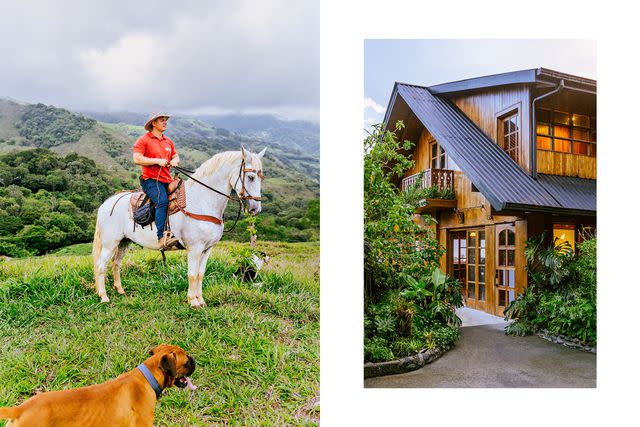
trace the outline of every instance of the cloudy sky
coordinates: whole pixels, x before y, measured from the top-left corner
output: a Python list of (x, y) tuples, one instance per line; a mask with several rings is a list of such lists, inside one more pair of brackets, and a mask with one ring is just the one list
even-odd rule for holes
[(77, 110), (145, 112), (159, 110), (188, 113), (273, 113), (289, 119), (319, 120), (319, 1), (273, 0), (262, 2), (248, 0), (226, 1), (221, 0), (145, 1), (112, 0), (108, 2), (86, 1), (51, 2), (51, 1), (0, 2), (0, 96), (32, 103), (39, 102)]
[(588, 78), (596, 79), (596, 42), (592, 40), (556, 40), (552, 39), (536, 40), (519, 39), (515, 40), (467, 40), (463, 39), (405, 40), (365, 40), (365, 102), (365, 128), (371, 125), (382, 121), (395, 81), (427, 86), (469, 78), (533, 68), (545, 67)]

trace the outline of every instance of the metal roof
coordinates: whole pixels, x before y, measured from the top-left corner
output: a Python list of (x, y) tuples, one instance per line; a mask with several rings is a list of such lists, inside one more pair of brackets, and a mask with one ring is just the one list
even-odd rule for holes
[(447, 93), (485, 88), (503, 85), (523, 83), (534, 83), (536, 80), (536, 69), (527, 69), (518, 71), (478, 77), (429, 86), (429, 90), (434, 94)]
[[(508, 208), (540, 210), (574, 209), (574, 206), (591, 206), (585, 199), (580, 204), (571, 200), (572, 185), (563, 193), (558, 180), (545, 179), (546, 186), (532, 178), (477, 126), (451, 102), (441, 97), (432, 94), (428, 88), (400, 83), (396, 83), (392, 97), (394, 101), (396, 94), (401, 96), (421, 122), (492, 205), (498, 211)], [(554, 193), (558, 195), (559, 199), (554, 198)], [(576, 184), (575, 188), (584, 188)]]
[(596, 180), (573, 177), (543, 174), (538, 174), (538, 182), (565, 208), (575, 210), (591, 211), (595, 212), (597, 207), (596, 198)]
[(533, 84), (538, 83), (546, 85), (556, 85), (560, 80), (564, 80), (568, 89), (575, 85), (577, 89), (587, 89), (596, 90), (596, 80), (585, 78), (544, 68), (535, 68), (467, 79), (435, 85), (429, 86), (429, 91), (433, 94), (443, 94), (463, 91), (474, 90), (498, 86), (514, 84)]

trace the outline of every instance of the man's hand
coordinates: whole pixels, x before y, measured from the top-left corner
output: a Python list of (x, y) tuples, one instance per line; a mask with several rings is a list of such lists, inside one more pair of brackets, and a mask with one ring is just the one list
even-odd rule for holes
[(165, 167), (169, 165), (171, 163), (167, 160), (162, 158), (158, 159), (157, 160), (157, 164), (162, 167)]
[(180, 161), (178, 156), (174, 156), (169, 163), (172, 167), (178, 166), (179, 162)]

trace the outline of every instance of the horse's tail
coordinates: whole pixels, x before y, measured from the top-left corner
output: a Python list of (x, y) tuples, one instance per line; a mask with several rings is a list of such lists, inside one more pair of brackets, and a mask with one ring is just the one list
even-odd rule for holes
[(92, 254), (94, 271), (94, 275), (98, 274), (97, 268), (98, 268), (99, 259), (102, 249), (102, 244), (100, 228), (97, 220), (96, 225), (93, 242)]
[(0, 407), (0, 419), (15, 419), (19, 417), (22, 413), (22, 409), (19, 407)]

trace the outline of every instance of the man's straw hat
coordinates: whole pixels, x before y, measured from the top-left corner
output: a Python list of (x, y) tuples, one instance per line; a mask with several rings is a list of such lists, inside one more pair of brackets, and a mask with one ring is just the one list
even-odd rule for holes
[(157, 113), (153, 112), (155, 113), (151, 113), (148, 120), (144, 126), (145, 129), (150, 132), (153, 128), (152, 123), (155, 120), (161, 117), (167, 117), (167, 118), (171, 117), (171, 115), (164, 113)]

